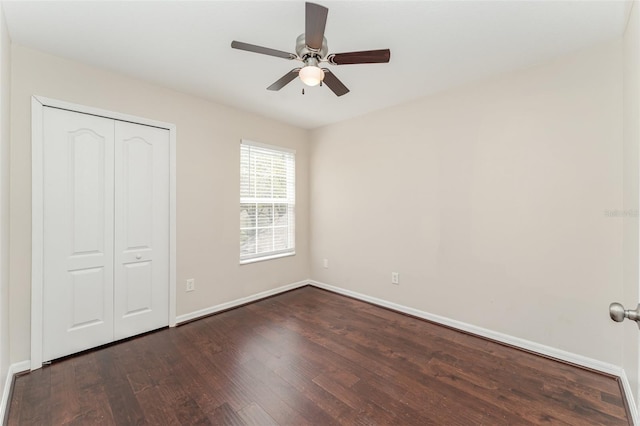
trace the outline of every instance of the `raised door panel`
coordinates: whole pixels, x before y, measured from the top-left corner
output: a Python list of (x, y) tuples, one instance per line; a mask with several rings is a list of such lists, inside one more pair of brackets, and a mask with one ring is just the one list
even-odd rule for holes
[(125, 122), (116, 122), (115, 131), (115, 318), (115, 338), (120, 339), (168, 325), (169, 261), (169, 134), (168, 130)]
[(114, 195), (113, 176), (113, 153), (114, 121), (104, 118), (47, 107), (44, 111), (44, 278), (43, 288), (44, 304), (43, 318), (44, 322), (43, 359), (50, 360), (113, 341), (113, 199)]

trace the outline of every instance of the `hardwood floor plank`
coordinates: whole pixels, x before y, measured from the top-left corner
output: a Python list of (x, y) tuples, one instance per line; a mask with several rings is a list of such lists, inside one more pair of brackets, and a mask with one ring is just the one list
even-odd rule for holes
[(306, 395), (312, 402), (336, 421), (347, 411), (349, 411), (349, 406), (342, 401), (313, 382), (313, 378), (304, 373), (304, 369), (299, 368), (300, 364), (296, 363), (289, 363), (289, 365), (276, 369), (274, 372), (299, 392)]
[(160, 425), (177, 426), (181, 424), (173, 412), (164, 402), (164, 396), (157, 386), (153, 386), (149, 387), (145, 387), (136, 394), (136, 398), (145, 416), (146, 423), (150, 425)]
[[(252, 375), (248, 374), (238, 368), (232, 373), (234, 386), (244, 390), (252, 401), (248, 405), (254, 402), (261, 406), (279, 425), (311, 425), (312, 423), (302, 416), (291, 406), (296, 400), (285, 401), (280, 396), (273, 392), (269, 385), (255, 379)], [(248, 364), (246, 362), (241, 365)]]
[(104, 379), (99, 373), (99, 369), (96, 360), (95, 353), (93, 356), (79, 357), (74, 358), (75, 362), (74, 364), (76, 383), (79, 390), (78, 400), (79, 400), (81, 416), (77, 418), (77, 423), (82, 424), (113, 424), (115, 421), (104, 388)]
[[(216, 409), (213, 414), (213, 418), (212, 422), (207, 424), (221, 425), (238, 426), (243, 426), (247, 424), (244, 421), (230, 406), (231, 405), (225, 403)], [(189, 422), (189, 424), (205, 424), (197, 422)]]
[(335, 420), (330, 413), (323, 410), (317, 406), (307, 393), (300, 393), (292, 386), (271, 370), (267, 369), (263, 364), (256, 361), (251, 363), (245, 363), (242, 367), (243, 371), (249, 375), (253, 381), (259, 381), (266, 384), (271, 392), (277, 395), (311, 424), (320, 424), (327, 425), (336, 424)]
[(602, 425), (630, 425), (618, 381), (614, 377), (583, 369), (312, 287), (305, 287), (170, 329), (165, 329), (54, 362), (51, 366), (17, 377), (9, 406), (8, 425), (100, 424), (131, 425), (142, 424), (321, 425), (527, 425), (531, 424)]
[(611, 404), (619, 408), (624, 406), (623, 402), (620, 399), (618, 395), (615, 395), (607, 392), (601, 391), (601, 400), (606, 403)]
[(375, 419), (375, 423), (382, 424), (394, 424), (396, 420), (395, 416), (366, 397), (358, 392), (354, 392), (354, 389), (348, 389), (338, 382), (326, 375), (320, 375), (314, 378), (314, 383), (321, 387), (349, 406), (352, 409), (343, 413), (338, 420), (342, 424), (370, 424)]
[[(47, 367), (16, 378), (16, 382), (19, 380), (24, 380), (28, 383), (22, 388), (20, 410), (18, 419), (12, 419), (10, 415), (8, 423), (12, 425), (30, 424), (37, 425), (47, 425), (51, 424), (51, 368)], [(14, 394), (14, 398), (18, 396)]]
[[(13, 387), (13, 396), (7, 403), (7, 407), (8, 413), (16, 413), (14, 417), (8, 415), (6, 416), (7, 424), (11, 425), (13, 419), (14, 425), (17, 418), (20, 418), (21, 408), (24, 405), (23, 398), (22, 398), (26, 392), (26, 388), (28, 385), (28, 380), (14, 380)], [(16, 378), (27, 374), (22, 374)], [(19, 398), (14, 396), (19, 395)]]
[[(104, 389), (116, 424), (140, 425), (145, 423), (145, 417), (129, 383), (118, 359), (112, 355), (113, 348), (106, 348), (106, 350), (97, 350), (96, 355), (98, 364), (101, 374), (104, 379)], [(49, 368), (58, 367), (53, 365)]]
[(51, 379), (51, 423), (55, 425), (68, 424), (73, 422), (73, 420), (81, 416), (79, 397), (79, 388), (76, 384), (75, 377), (74, 359), (69, 359), (57, 369), (51, 369), (50, 373)]
[[(191, 333), (181, 333), (183, 327), (172, 334), (171, 338), (179, 353), (181, 359), (182, 377), (189, 386), (190, 392), (197, 395), (196, 400), (200, 407), (207, 413), (212, 412), (226, 402), (236, 411), (246, 406), (252, 401), (243, 390), (235, 385), (232, 381), (227, 378), (221, 369), (225, 367), (224, 361), (220, 362), (213, 357), (222, 351), (217, 345), (212, 347), (208, 344), (200, 351), (194, 351), (191, 345)], [(206, 333), (206, 329), (202, 331)]]
[(247, 426), (277, 426), (278, 424), (261, 406), (255, 403), (253, 403), (248, 405), (237, 413)]
[[(208, 414), (212, 414), (221, 403), (209, 394), (209, 390), (201, 385), (200, 378), (201, 374), (192, 367), (180, 354), (166, 339), (161, 340), (155, 339), (150, 347), (150, 353), (147, 359), (159, 367), (150, 371), (150, 378), (152, 383), (156, 383), (156, 387), (160, 398), (164, 403), (165, 411), (173, 413), (179, 424), (211, 424)], [(174, 350), (165, 351), (167, 345)], [(170, 339), (173, 333), (169, 333)]]

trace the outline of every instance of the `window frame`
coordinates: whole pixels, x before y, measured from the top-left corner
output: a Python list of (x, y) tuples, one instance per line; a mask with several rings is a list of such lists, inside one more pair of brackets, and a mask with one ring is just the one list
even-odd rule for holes
[[(288, 223), (286, 227), (289, 247), (284, 249), (276, 250), (260, 253), (255, 253), (247, 255), (243, 255), (242, 250), (242, 240), (239, 239), (240, 246), (238, 251), (240, 265), (258, 262), (296, 255), (295, 244), (296, 236), (295, 234), (296, 196), (295, 168), (296, 164), (296, 151), (292, 149), (279, 146), (266, 144), (245, 139), (241, 139), (240, 148), (240, 201), (241, 213), (243, 204), (256, 204), (256, 211), (259, 204), (272, 204), (272, 209), (277, 204), (286, 204)], [(277, 198), (273, 197), (273, 184), (272, 187), (272, 197), (258, 197), (254, 195), (249, 197), (243, 196), (243, 176), (244, 168), (242, 155), (244, 147), (261, 149), (289, 155), (290, 158), (284, 160), (293, 162), (285, 169), (286, 181), (286, 198)], [(254, 228), (257, 236), (259, 228), (259, 220), (257, 210), (256, 212), (253, 227), (243, 227), (242, 219), (240, 219), (239, 229), (241, 233), (246, 230)], [(275, 229), (284, 227), (274, 225), (273, 220), (268, 227), (262, 227), (262, 229), (271, 229), (273, 233)], [(250, 169), (250, 173), (255, 173), (255, 169)], [(271, 177), (275, 176), (272, 172)], [(258, 245), (257, 239), (255, 244)]]

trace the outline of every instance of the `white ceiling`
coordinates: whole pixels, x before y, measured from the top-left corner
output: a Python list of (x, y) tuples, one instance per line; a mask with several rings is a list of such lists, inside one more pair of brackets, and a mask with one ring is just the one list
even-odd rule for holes
[(299, 62), (230, 49), (231, 40), (236, 40), (294, 53), (296, 37), (304, 31), (304, 1), (239, 1), (43, 1), (2, 1), (12, 42), (119, 72), (306, 128), (314, 128), (437, 92), (470, 81), (542, 62), (622, 35), (631, 3), (627, 1), (542, 1), (316, 1), (330, 9), (325, 33), (331, 53), (387, 48), (391, 49), (390, 64), (332, 66), (333, 71), (352, 92), (338, 98), (326, 87), (306, 88), (306, 95), (301, 95), (302, 83), (297, 79), (277, 93), (265, 89)]

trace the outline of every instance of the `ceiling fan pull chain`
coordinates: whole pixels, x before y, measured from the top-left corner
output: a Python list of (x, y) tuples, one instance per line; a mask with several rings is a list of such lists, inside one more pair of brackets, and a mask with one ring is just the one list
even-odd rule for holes
[(305, 91), (303, 87), (302, 91), (302, 95), (305, 95)]

